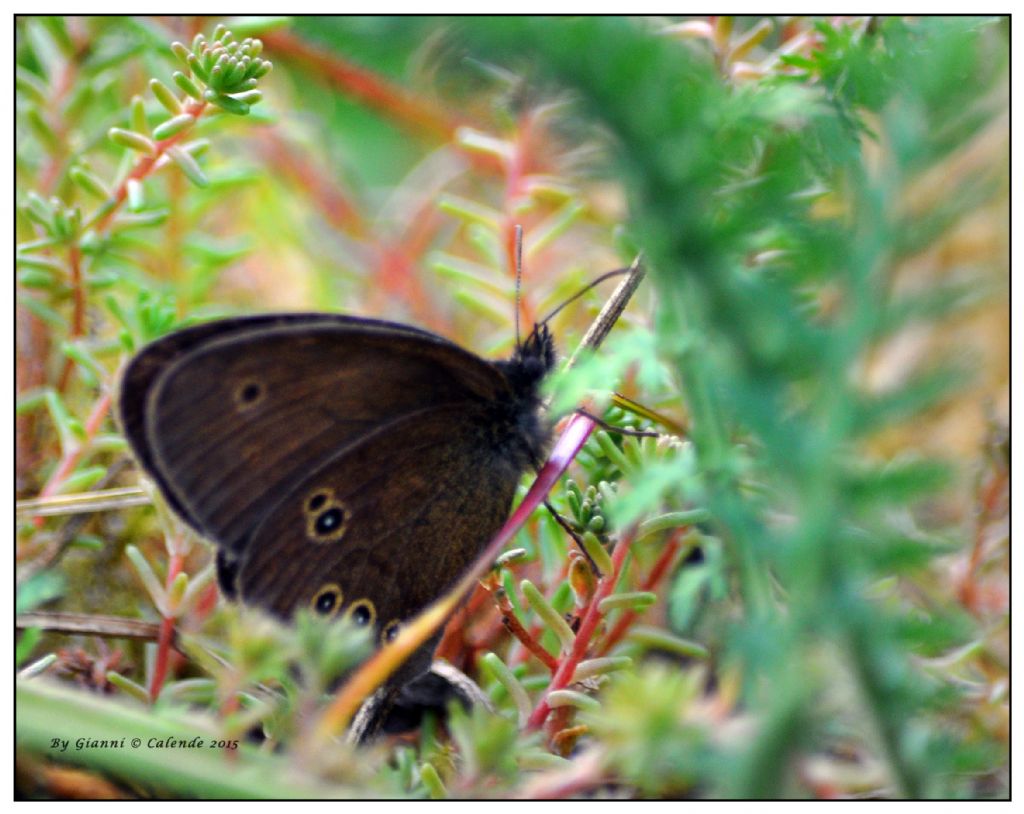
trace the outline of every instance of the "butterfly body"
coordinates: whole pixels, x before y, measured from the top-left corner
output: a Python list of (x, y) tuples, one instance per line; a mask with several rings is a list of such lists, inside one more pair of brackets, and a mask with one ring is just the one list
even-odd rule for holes
[[(430, 332), (400, 324), (340, 315), (280, 314), (223, 320), (181, 330), (144, 347), (130, 362), (122, 379), (119, 407), (124, 432), (139, 461), (177, 513), (198, 532), (218, 545), (218, 574), (223, 592), (287, 618), (304, 606), (327, 617), (342, 614), (373, 628), (380, 644), (390, 640), (398, 628), (452, 585), (506, 520), (521, 474), (542, 461), (551, 432), (540, 411), (539, 383), (554, 364), (554, 348), (546, 327), (539, 325), (508, 361), (489, 362)], [(423, 669), (422, 658), (405, 673)]]

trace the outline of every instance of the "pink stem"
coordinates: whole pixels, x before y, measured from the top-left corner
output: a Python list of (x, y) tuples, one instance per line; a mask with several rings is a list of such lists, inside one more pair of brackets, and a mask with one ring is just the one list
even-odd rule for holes
[[(175, 624), (175, 618), (173, 614), (163, 617), (158, 635), (157, 650), (153, 675), (149, 690), (150, 698), (152, 702), (156, 701), (164, 684), (168, 669)], [(185, 560), (181, 553), (173, 553), (171, 557), (167, 575), (166, 586), (169, 591), (175, 579), (182, 569)]]
[[(112, 397), (110, 393), (106, 393), (99, 400), (94, 407), (84, 426), (85, 438), (66, 453), (39, 494), (40, 498), (52, 497), (75, 469), (93, 438), (99, 430), (112, 404)], [(33, 521), (37, 528), (43, 525), (43, 517), (36, 517)]]
[(601, 579), (584, 615), (569, 655), (563, 659), (548, 688), (547, 692), (527, 721), (528, 728), (535, 729), (541, 727), (551, 710), (547, 700), (547, 693), (566, 687), (571, 681), (576, 668), (586, 655), (591, 639), (603, 617), (599, 609), (600, 602), (610, 594), (614, 588), (636, 529), (630, 529), (620, 539), (612, 555), (613, 570)]

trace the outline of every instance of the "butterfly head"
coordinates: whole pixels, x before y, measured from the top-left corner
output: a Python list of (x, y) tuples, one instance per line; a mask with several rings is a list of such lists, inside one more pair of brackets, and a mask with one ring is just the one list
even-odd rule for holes
[(545, 323), (538, 323), (523, 342), (518, 346), (510, 359), (501, 365), (514, 391), (523, 394), (534, 394), (541, 380), (553, 369), (555, 362), (555, 351), (554, 342), (549, 329)]

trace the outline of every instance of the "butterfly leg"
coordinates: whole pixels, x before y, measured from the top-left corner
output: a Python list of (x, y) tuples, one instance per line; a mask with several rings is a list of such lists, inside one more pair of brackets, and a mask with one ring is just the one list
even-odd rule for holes
[(599, 579), (603, 575), (596, 563), (587, 551), (580, 536), (572, 527), (568, 520), (562, 515), (551, 505), (549, 501), (545, 500), (544, 505), (558, 523), (574, 541), (579, 549), (582, 553)]

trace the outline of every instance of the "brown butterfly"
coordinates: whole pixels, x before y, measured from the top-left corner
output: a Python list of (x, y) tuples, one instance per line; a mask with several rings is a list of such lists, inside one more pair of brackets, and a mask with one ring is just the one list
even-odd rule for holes
[[(543, 460), (551, 431), (540, 411), (539, 383), (554, 365), (554, 345), (545, 323), (540, 323), (507, 361), (490, 362), (433, 333), (401, 324), (349, 316), (311, 313), (264, 315), (211, 322), (177, 331), (144, 347), (130, 362), (122, 379), (119, 409), (123, 430), (137, 458), (172, 507), (195, 530), (218, 545), (218, 577), (223, 592), (287, 618), (302, 607), (328, 617), (343, 614), (372, 629), (380, 644), (389, 641), (403, 624), (452, 585), (506, 520), (520, 475)], [(407, 680), (425, 669), (435, 639), (404, 667), (394, 681)]]

